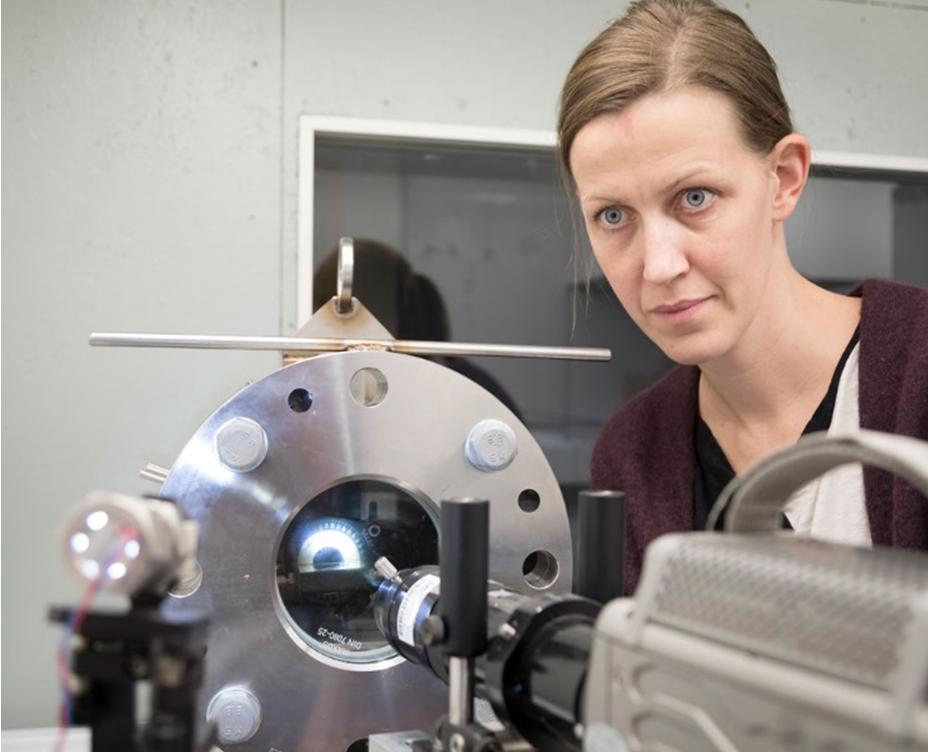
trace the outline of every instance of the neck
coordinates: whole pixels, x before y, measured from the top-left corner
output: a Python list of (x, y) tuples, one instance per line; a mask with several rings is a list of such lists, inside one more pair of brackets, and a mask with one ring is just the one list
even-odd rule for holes
[(859, 300), (831, 293), (809, 282), (792, 270), (771, 298), (780, 301), (776, 307), (764, 306), (738, 346), (718, 359), (701, 365), (699, 396), (700, 413), (710, 427), (736, 469), (772, 449), (797, 439), (826, 393), (834, 371), (859, 319)]

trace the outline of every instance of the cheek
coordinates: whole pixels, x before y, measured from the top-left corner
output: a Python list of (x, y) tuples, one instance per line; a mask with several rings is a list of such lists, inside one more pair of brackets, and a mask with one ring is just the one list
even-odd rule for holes
[(695, 265), (705, 276), (720, 280), (734, 275), (746, 273), (746, 256), (742, 250), (745, 240), (743, 236), (736, 234), (731, 235), (717, 235), (708, 243), (703, 244), (699, 251), (692, 256), (699, 261)]
[(694, 249), (692, 257), (697, 268), (706, 275), (720, 282), (724, 280), (735, 278), (740, 279), (749, 274), (757, 267), (759, 246), (763, 238), (758, 231), (758, 223), (753, 221), (747, 215), (734, 216), (737, 221), (718, 222), (712, 231), (701, 238), (697, 249)]
[(638, 307), (638, 295), (641, 285), (641, 272), (640, 265), (635, 264), (630, 254), (617, 252), (595, 246), (593, 252), (598, 264), (610, 286), (625, 309), (633, 316)]

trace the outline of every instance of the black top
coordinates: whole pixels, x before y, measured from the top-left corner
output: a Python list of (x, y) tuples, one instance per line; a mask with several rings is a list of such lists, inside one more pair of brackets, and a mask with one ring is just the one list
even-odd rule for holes
[[(735, 473), (728, 459), (710, 429), (701, 416), (697, 414), (695, 432), (696, 471), (694, 486), (694, 530), (704, 530), (712, 507), (724, 488), (734, 478)], [(832, 420), (840, 378), (849, 356), (859, 339), (859, 327), (854, 333), (843, 353), (833, 374), (827, 393), (804, 429), (803, 434), (828, 430)], [(720, 531), (724, 525), (724, 513), (718, 517), (715, 529)], [(784, 515), (784, 527), (789, 528), (789, 524)]]

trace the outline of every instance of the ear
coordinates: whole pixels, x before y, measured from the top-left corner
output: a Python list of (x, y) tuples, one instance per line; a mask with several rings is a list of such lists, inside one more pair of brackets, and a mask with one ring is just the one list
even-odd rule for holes
[(811, 146), (806, 138), (796, 133), (791, 133), (778, 142), (771, 153), (771, 168), (778, 181), (773, 206), (773, 215), (775, 220), (783, 222), (793, 213), (807, 181), (811, 160)]

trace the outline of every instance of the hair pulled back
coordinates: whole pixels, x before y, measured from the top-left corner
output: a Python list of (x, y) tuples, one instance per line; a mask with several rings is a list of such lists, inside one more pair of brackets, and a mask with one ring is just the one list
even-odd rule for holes
[(558, 120), (558, 151), (562, 166), (570, 175), (570, 149), (579, 130), (597, 116), (620, 111), (647, 94), (697, 86), (721, 93), (733, 103), (746, 143), (760, 154), (768, 154), (777, 142), (793, 130), (788, 107), (780, 87), (775, 62), (741, 17), (709, 0), (639, 0), (631, 4), (625, 15), (612, 23), (586, 46), (572, 66), (562, 90)]

